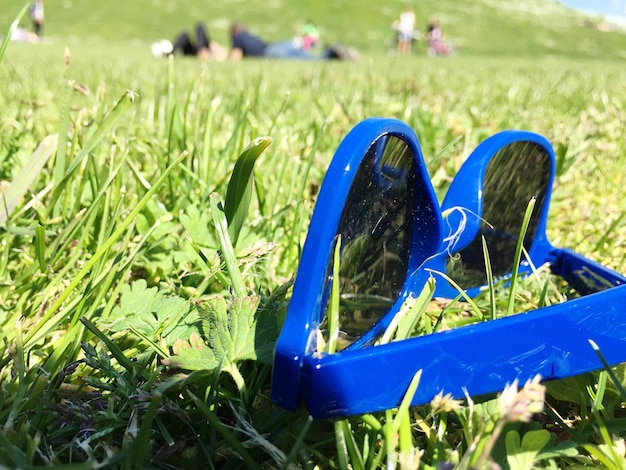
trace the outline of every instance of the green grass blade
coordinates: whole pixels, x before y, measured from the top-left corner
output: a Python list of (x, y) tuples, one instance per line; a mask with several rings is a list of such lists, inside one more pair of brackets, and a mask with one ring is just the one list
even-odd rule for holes
[(119, 120), (134, 102), (137, 96), (132, 90), (127, 90), (113, 107), (103, 118), (103, 119), (90, 135), (85, 145), (81, 150), (77, 157), (73, 160), (66, 171), (66, 175), (70, 173), (77, 168), (80, 163), (109, 133), (115, 126)]
[(18, 26), (21, 19), (26, 12), (29, 7), (30, 3), (28, 1), (21, 9), (5, 35), (2, 42), (0, 46), (0, 64), (4, 57), (5, 53), (14, 31), (15, 31)]
[(149, 337), (140, 330), (133, 325), (129, 323), (128, 327), (132, 332), (148, 344), (152, 350), (162, 358), (169, 357), (170, 353), (162, 348)]
[(537, 308), (540, 309), (545, 307), (548, 299), (548, 292), (550, 284), (550, 280), (546, 280), (543, 285), (541, 293), (539, 297), (539, 301), (537, 303)]
[[(125, 153), (123, 159), (112, 169), (107, 179), (102, 185), (101, 189), (97, 193), (88, 209), (79, 211), (66, 227), (63, 233), (65, 237), (59, 237), (57, 244), (61, 247), (55, 250), (57, 256), (61, 256), (64, 250), (75, 241), (79, 233), (89, 226), (89, 222), (93, 220), (97, 215), (99, 205), (101, 200), (110, 196), (112, 183), (124, 165), (128, 160), (126, 159), (127, 153)], [(57, 262), (56, 256), (52, 258), (51, 263)], [(101, 241), (99, 244), (100, 247), (105, 242)]]
[(342, 424), (344, 420), (339, 420), (334, 423), (335, 433), (336, 446), (337, 450), (337, 460), (338, 468), (343, 470), (351, 467), (350, 463), (348, 447), (347, 441), (348, 437), (347, 437)]
[(271, 144), (271, 137), (259, 137), (250, 144), (239, 157), (236, 162), (228, 185), (224, 205), (224, 210), (228, 224), (228, 233), (232, 242), (235, 247), (247, 215), (252, 196), (253, 184), (254, 178), (253, 173), (255, 162), (264, 150)]
[(600, 411), (604, 409), (604, 405), (603, 404), (605, 397), (607, 382), (608, 377), (606, 371), (601, 371), (598, 376), (598, 380), (596, 386), (592, 388), (590, 386), (590, 394), (593, 398), (592, 407), (592, 412)]
[(2, 450), (3, 465), (8, 465), (4, 468), (8, 469), (11, 468), (26, 468), (26, 463), (24, 457), (23, 452), (13, 445), (13, 443), (5, 436), (5, 432), (0, 432), (0, 446)]
[(420, 368), (415, 374), (410, 383), (398, 409), (396, 416), (393, 421), (389, 431), (388, 437), (392, 436), (396, 436), (399, 431), (402, 421), (405, 418), (402, 416), (408, 414), (411, 402), (418, 388), (422, 373)]
[(45, 273), (47, 269), (46, 257), (45, 252), (45, 228), (38, 224), (35, 228), (35, 251), (41, 273)]
[(621, 395), (622, 400), (626, 401), (626, 390), (617, 376), (606, 360), (599, 347), (596, 342), (590, 339), (588, 341), (596, 354), (602, 363), (605, 370), (608, 374)]
[(68, 181), (70, 176), (83, 160), (108, 134), (135, 100), (137, 95), (132, 91), (128, 90), (118, 101), (113, 108), (103, 119), (88, 138), (88, 140), (74, 160), (71, 162), (66, 170), (62, 180), (55, 188), (52, 198), (53, 203), (48, 209), (49, 213), (53, 208), (60, 195), (65, 188), (65, 182)]
[(110, 339), (96, 327), (97, 326), (87, 319), (83, 317), (79, 319), (91, 333), (104, 343), (111, 353), (121, 366), (130, 372), (134, 372), (136, 368), (134, 362), (128, 359), (119, 346)]
[(340, 462), (345, 460), (346, 466), (341, 468), (351, 468), (357, 470), (364, 470), (365, 467), (363, 459), (356, 443), (355, 438), (348, 419), (341, 419), (334, 422), (336, 435), (337, 445), (340, 450), (341, 457)]
[(25, 343), (31, 340), (43, 326), (54, 314), (73, 291), (87, 275), (91, 270), (117, 241), (120, 237), (134, 221), (135, 218), (153, 196), (158, 188), (165, 180), (168, 176), (183, 160), (188, 154), (182, 153), (161, 175), (152, 187), (137, 204), (124, 220), (120, 222), (117, 228), (101, 247), (85, 264), (82, 268), (72, 279), (69, 284), (57, 298), (39, 322), (29, 332), (25, 340)]
[(391, 410), (387, 411), (388, 420), (384, 428), (384, 432), (386, 451), (387, 456), (388, 468), (392, 468), (395, 466), (396, 454), (396, 448), (400, 443), (401, 438), (404, 454), (409, 454), (406, 434), (408, 430), (400, 430), (404, 426), (410, 426), (409, 410), (412, 400), (419, 385), (422, 373), (421, 368), (414, 375), (394, 416)]
[(412, 299), (404, 303), (397, 314), (393, 318), (389, 326), (379, 341), (380, 344), (386, 344), (394, 339), (395, 341), (406, 339), (410, 337), (433, 297), (435, 286), (434, 278), (430, 277), (424, 287), (416, 299)]
[(469, 304), (472, 310), (478, 318), (482, 318), (483, 315), (480, 309), (474, 300), (466, 294), (463, 288), (457, 283), (447, 275), (445, 273), (430, 269), (427, 269), (427, 271), (435, 273), (447, 280), (459, 293), (462, 298)]
[(155, 392), (152, 397), (147, 409), (142, 423), (136, 436), (131, 445), (131, 449), (127, 455), (126, 460), (127, 468), (145, 468), (146, 460), (149, 460), (147, 453), (149, 449), (149, 443), (152, 431), (152, 423), (156, 414), (157, 408), (161, 403), (162, 399), (162, 394), (158, 392)]
[(326, 314), (328, 318), (328, 335), (327, 352), (331, 354), (337, 350), (337, 345), (339, 333), (340, 286), (340, 263), (341, 241), (341, 236), (337, 236), (333, 256), (333, 278), (331, 286), (330, 298), (328, 310)]
[(411, 418), (408, 410), (395, 418), (400, 420), (399, 435), (399, 442), (398, 446), (400, 454), (406, 456), (410, 455), (413, 448), (413, 443), (411, 425)]
[(65, 87), (65, 94), (59, 120), (59, 128), (57, 152), (53, 173), (53, 182), (56, 187), (60, 186), (64, 176), (67, 164), (66, 162), (67, 152), (67, 138), (71, 104), (74, 91), (74, 82), (68, 81)]
[(611, 224), (605, 231), (600, 239), (596, 243), (592, 250), (593, 251), (597, 251), (601, 249), (609, 240), (609, 236), (615, 229), (615, 228), (619, 226), (626, 215), (626, 211), (625, 211), (620, 213), (620, 214)]
[(229, 274), (234, 292), (237, 297), (242, 298), (246, 295), (246, 290), (242, 275), (238, 265), (233, 246), (229, 236), (226, 217), (222, 207), (221, 199), (217, 193), (212, 193), (210, 201), (211, 212), (220, 244), (221, 251), (220, 254), (225, 264)]
[(258, 465), (242, 444), (228, 428), (227, 426), (223, 424), (219, 418), (206, 404), (190, 391), (187, 392), (198, 408), (206, 418), (212, 428), (216, 430), (218, 434), (222, 436), (231, 446), (233, 451), (239, 454), (248, 468), (257, 469)]
[(486, 273), (487, 283), (489, 291), (490, 302), (491, 320), (496, 319), (496, 309), (495, 288), (493, 280), (493, 275), (491, 263), (488, 249), (485, 237), (481, 237), (484, 259), (486, 269)]
[(3, 210), (0, 210), (0, 225), (4, 225), (13, 211), (27, 192), (37, 178), (38, 178), (57, 145), (57, 135), (50, 135), (44, 138), (28, 160), (17, 174), (8, 188), (2, 192), (3, 204)]
[(294, 459), (297, 453), (300, 449), (304, 440), (304, 439), (308, 432), (312, 423), (313, 423), (313, 419), (310, 415), (306, 421), (296, 439), (296, 440), (291, 447), (288, 454), (286, 455), (285, 460), (281, 466), (281, 470), (287, 470), (290, 464)]
[(509, 295), (507, 305), (507, 316), (514, 314), (515, 295), (516, 287), (519, 276), (519, 266), (521, 261), (521, 257), (524, 246), (524, 241), (528, 228), (534, 207), (536, 203), (536, 197), (533, 197), (529, 202), (525, 212), (516, 248), (511, 278), (509, 288)]

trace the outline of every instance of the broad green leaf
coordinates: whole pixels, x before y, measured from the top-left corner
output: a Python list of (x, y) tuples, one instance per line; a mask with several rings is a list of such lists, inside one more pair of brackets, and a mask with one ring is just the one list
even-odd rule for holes
[(578, 404), (588, 401), (586, 390), (593, 379), (591, 374), (583, 374), (578, 376), (552, 381), (546, 382), (546, 386), (548, 394), (559, 400), (572, 402)]
[(540, 430), (534, 430), (526, 432), (520, 442), (520, 434), (516, 431), (509, 431), (506, 436), (507, 462), (512, 470), (529, 470), (533, 468), (537, 456), (544, 447), (550, 442), (551, 436), (549, 431), (542, 429)]
[(148, 288), (145, 280), (141, 279), (130, 285), (123, 285), (120, 296), (119, 305), (114, 308), (107, 319), (98, 323), (106, 326), (108, 331), (115, 332), (125, 331), (131, 329), (152, 340), (163, 340), (167, 346), (172, 346), (176, 340), (189, 338), (192, 333), (199, 331), (199, 321), (197, 313), (190, 302), (180, 297), (167, 296), (155, 287)]
[[(544, 460), (553, 459), (561, 457), (575, 457), (580, 454), (574, 441), (569, 440), (561, 442), (556, 445), (549, 445), (544, 448), (537, 456), (536, 460)], [(555, 440), (553, 436), (553, 440)]]
[(191, 333), (197, 331), (199, 327), (199, 319), (197, 311), (189, 301), (181, 297), (171, 296), (166, 296), (159, 301), (155, 307), (155, 315), (162, 328), (160, 336), (164, 338), (168, 346), (172, 345), (176, 340), (183, 338), (188, 338)]
[(252, 196), (253, 182), (253, 171), (256, 160), (271, 142), (271, 137), (259, 137), (250, 144), (239, 157), (235, 164), (227, 189), (224, 206), (224, 210), (228, 224), (228, 232), (234, 246), (236, 245), (242, 227), (246, 218)]
[(150, 200), (138, 216), (136, 226), (137, 231), (142, 235), (152, 231), (151, 238), (154, 239), (167, 238), (178, 228), (177, 224), (173, 222), (174, 217), (164, 206), (159, 200)]
[(180, 215), (180, 221), (192, 240), (201, 247), (210, 248), (214, 250), (218, 248), (218, 246), (213, 236), (212, 231), (207, 229), (211, 224), (212, 222), (211, 214), (205, 210), (201, 211), (195, 206), (190, 206), (186, 208), (184, 213)]
[(144, 209), (137, 217), (137, 222), (135, 226), (137, 232), (143, 236), (149, 234), (149, 241), (142, 253), (142, 261), (147, 272), (146, 276), (153, 276), (161, 278), (170, 274), (180, 267), (182, 263), (175, 259), (180, 254), (179, 249), (184, 249), (185, 245), (181, 242), (181, 238), (175, 236), (180, 230), (180, 225), (173, 221), (173, 216), (160, 201), (155, 199), (148, 202)]
[(118, 307), (113, 309), (107, 320), (109, 330), (115, 332), (121, 331), (127, 328), (127, 323), (135, 316), (140, 316), (153, 311), (156, 304), (162, 298), (163, 294), (159, 292), (157, 287), (148, 288), (145, 280), (139, 279), (131, 285), (124, 285), (122, 288)]
[(255, 296), (250, 296), (229, 301), (222, 296), (215, 296), (197, 305), (202, 324), (203, 332), (211, 351), (212, 358), (216, 367), (223, 356), (225, 366), (241, 360), (256, 359), (255, 344), (255, 315), (259, 302), (259, 298)]
[(174, 354), (170, 357), (163, 360), (163, 364), (173, 367), (181, 368), (187, 370), (205, 370), (214, 371), (219, 361), (214, 361), (214, 356), (211, 351), (210, 347), (206, 345), (199, 333), (192, 333), (187, 341), (180, 339), (175, 342), (173, 346), (173, 350)]
[(164, 362), (169, 365), (188, 370), (215, 370), (221, 362), (224, 370), (242, 360), (257, 360), (264, 363), (270, 363), (278, 329), (275, 315), (262, 309), (258, 309), (260, 299), (256, 296), (249, 296), (241, 298), (229, 299), (219, 296), (212, 296), (197, 305), (198, 313), (202, 323), (202, 336), (194, 334), (186, 341), (180, 340), (176, 341), (173, 348), (174, 354)]

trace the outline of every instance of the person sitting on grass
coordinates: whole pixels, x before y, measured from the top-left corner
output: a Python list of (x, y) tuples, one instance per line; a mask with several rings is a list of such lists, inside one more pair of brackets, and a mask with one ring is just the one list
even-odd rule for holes
[(445, 56), (454, 54), (455, 52), (454, 48), (449, 44), (445, 43), (443, 40), (443, 35), (440, 27), (436, 21), (430, 20), (428, 26), (427, 31), (428, 51), (428, 55), (432, 57), (437, 56)]

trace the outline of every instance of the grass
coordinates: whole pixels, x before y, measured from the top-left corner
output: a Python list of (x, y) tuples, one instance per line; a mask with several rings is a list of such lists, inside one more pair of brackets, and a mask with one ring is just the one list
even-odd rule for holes
[[(181, 0), (175, 3), (158, 0), (138, 0), (120, 7), (119, 2), (102, 2), (95, 4), (88, 0), (74, 0), (70, 2), (52, 2), (46, 5), (45, 34), (61, 47), (68, 46), (72, 49), (85, 47), (97, 56), (113, 48), (126, 57), (131, 54), (145, 54), (151, 42), (163, 38), (171, 40), (183, 30), (190, 30), (199, 21), (205, 23), (212, 38), (225, 45), (229, 45), (228, 30), (232, 21), (244, 21), (251, 29), (270, 41), (286, 40), (309, 18), (319, 26), (323, 41), (330, 43), (341, 42), (354, 46), (367, 55), (384, 55), (392, 45), (391, 25), (408, 2), (401, 0), (380, 1), (336, 0), (331, 3), (306, 0), (295, 2), (226, 1), (208, 4), (191, 0)], [(424, 33), (428, 19), (435, 18), (440, 22), (446, 38), (457, 45), (461, 55), (470, 57), (511, 56), (533, 58), (542, 57), (551, 58), (562, 56), (597, 59), (626, 58), (622, 31), (600, 32), (597, 27), (602, 19), (587, 17), (547, 0), (528, 0), (504, 3), (491, 0), (477, 0), (461, 3), (451, 0), (423, 0), (413, 4), (417, 17), (417, 28)], [(17, 8), (4, 8), (0, 13), (0, 31), (5, 31), (14, 19)], [(419, 44), (418, 50), (425, 55), (425, 44)]]
[[(361, 62), (313, 64), (251, 61), (243, 63), (199, 63), (191, 60), (155, 61), (146, 52), (151, 38), (171, 35), (194, 16), (192, 3), (187, 16), (140, 15), (131, 26), (113, 13), (114, 1), (86, 9), (87, 2), (74, 2), (70, 12), (47, 7), (52, 45), (39, 47), (11, 43), (0, 65), (0, 180), (4, 195), (17, 195), (14, 210), (3, 214), (0, 261), (0, 465), (11, 469), (53, 464), (62, 468), (201, 468), (280, 467), (365, 468), (451, 465), (488, 468), (492, 460), (507, 468), (586, 466), (624, 468), (623, 367), (547, 384), (544, 412), (515, 417), (508, 412), (516, 401), (543, 397), (536, 383), (509, 389), (502, 397), (476, 397), (459, 404), (442, 396), (431, 404), (331, 422), (310, 420), (305, 411), (291, 413), (274, 407), (268, 397), (272, 347), (286, 311), (293, 277), (320, 181), (338, 143), (352, 126), (368, 116), (381, 115), (403, 119), (418, 132), (435, 188), (441, 196), (467, 153), (489, 134), (505, 128), (529, 129), (547, 135), (557, 150), (559, 165), (548, 234), (558, 246), (569, 246), (621, 272), (626, 271), (626, 231), (623, 196), (626, 147), (622, 128), (626, 111), (625, 74), (617, 40), (624, 37), (578, 27), (565, 13), (549, 28), (561, 28), (558, 54), (529, 38), (531, 45), (502, 39), (544, 25), (530, 12), (512, 12), (483, 1), (467, 5), (481, 20), (462, 30), (460, 11), (441, 1), (442, 20), (453, 37), (468, 33), (460, 57), (433, 61), (420, 54), (404, 62), (380, 52), (398, 7), (377, 18), (374, 5), (356, 9), (346, 0), (345, 7), (380, 25), (376, 37), (367, 42), (330, 9), (320, 22), (332, 31), (341, 31), (365, 53)], [(268, 35), (290, 27), (299, 17), (294, 11), (269, 22), (275, 10), (270, 5), (257, 22)], [(535, 308), (543, 288), (520, 280), (515, 302), (518, 309)], [(425, 312), (435, 326), (440, 318), (452, 325), (467, 306), (458, 304)], [(508, 310), (508, 290), (495, 289), (497, 311)], [(491, 300), (487, 295), (476, 300), (478, 308), (490, 318)], [(579, 34), (596, 47), (578, 49), (570, 40)], [(323, 13), (317, 2), (305, 3), (309, 14)], [(89, 15), (110, 20), (98, 31)], [(252, 7), (240, 13), (250, 23), (256, 16)], [(232, 209), (250, 195), (248, 211)], [(255, 186), (251, 193), (246, 189), (252, 167)], [(226, 6), (214, 17), (228, 18)], [(143, 34), (133, 43), (131, 30)], [(148, 8), (138, 1), (128, 8)], [(158, 36), (146, 24), (153, 20)], [(506, 16), (511, 27), (499, 26)]]

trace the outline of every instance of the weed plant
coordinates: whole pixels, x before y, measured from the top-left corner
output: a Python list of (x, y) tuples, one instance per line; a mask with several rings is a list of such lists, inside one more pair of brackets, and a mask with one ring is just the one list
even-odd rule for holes
[[(583, 62), (565, 58), (534, 60), (505, 58), (432, 60), (377, 57), (354, 63), (285, 63), (281, 62), (203, 63), (181, 59), (159, 61), (143, 56), (120, 58), (119, 49), (99, 54), (10, 45), (0, 64), (0, 182), (2, 189), (0, 261), (0, 467), (119, 468), (501, 468), (625, 467), (624, 366), (550, 383), (513, 384), (499, 395), (454, 401), (442, 393), (428, 405), (333, 421), (312, 421), (304, 411), (293, 413), (276, 408), (269, 400), (272, 350), (291, 294), (291, 284), (319, 185), (337, 144), (355, 123), (377, 114), (404, 120), (418, 132), (435, 190), (442, 196), (463, 159), (486, 136), (506, 128), (528, 129), (546, 135), (557, 149), (558, 177), (550, 213), (549, 236), (558, 246), (569, 246), (623, 273), (626, 269), (625, 179), (626, 147), (622, 131), (626, 116), (625, 74), (622, 61)], [(550, 273), (539, 273), (540, 278), (519, 279), (513, 293), (499, 285), (477, 298), (474, 305), (431, 301), (428, 290), (421, 296), (419, 334), (500, 316), (566, 300), (567, 292), (545, 287)]]

